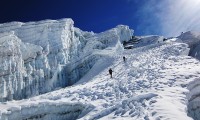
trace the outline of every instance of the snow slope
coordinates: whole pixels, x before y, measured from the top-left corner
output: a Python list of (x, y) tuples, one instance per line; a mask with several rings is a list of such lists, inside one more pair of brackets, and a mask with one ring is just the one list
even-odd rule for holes
[[(106, 120), (110, 119), (127, 120), (160, 120), (164, 119), (177, 120), (199, 120), (200, 102), (199, 82), (200, 74), (200, 62), (193, 57), (199, 58), (199, 53), (200, 33), (196, 32), (187, 32), (182, 34), (178, 37), (164, 41), (162, 36), (137, 36), (138, 41), (131, 41), (136, 43), (133, 50), (124, 50), (122, 43), (131, 39), (133, 32), (128, 26), (120, 25), (114, 28), (101, 33), (86, 32), (74, 27), (72, 19), (62, 19), (60, 20), (46, 20), (35, 22), (22, 23), (20, 22), (15, 22), (0, 24), (0, 120), (73, 120), (77, 119), (82, 120), (93, 120), (97, 119)], [(110, 68), (114, 69), (113, 78), (109, 77), (108, 70)], [(124, 55), (128, 59), (124, 62), (122, 58)], [(65, 86), (72, 85), (68, 87)]]
[[(47, 120), (51, 119), (64, 120), (68, 119), (91, 120), (97, 119), (106, 120), (111, 119), (126, 120), (130, 119), (131, 120), (160, 120), (164, 119), (177, 120), (192, 120), (192, 118), (187, 115), (187, 104), (189, 92), (188, 84), (200, 77), (200, 64), (198, 60), (188, 56), (189, 50), (188, 45), (183, 43), (168, 42), (166, 43), (162, 43), (149, 45), (131, 50), (122, 50), (119, 52), (113, 52), (113, 49), (117, 46), (95, 53), (102, 56), (101, 58), (83, 78), (75, 85), (58, 90), (42, 95), (25, 100), (5, 102), (0, 104), (1, 120), (27, 119), (42, 120)], [(109, 68), (114, 69), (113, 78), (111, 79), (107, 72)], [(126, 56), (127, 61), (123, 63), (122, 56)]]
[(91, 32), (85, 32), (75, 27), (72, 19), (61, 19), (59, 20), (46, 20), (34, 22), (20, 23), (22, 22), (15, 22), (0, 24), (0, 55), (5, 57), (0, 57), (0, 66), (2, 66), (0, 70), (0, 86), (2, 86), (2, 89), (0, 89), (0, 101), (17, 100), (31, 97), (46, 93), (50, 91), (71, 85), (75, 83), (89, 71), (95, 63), (95, 62), (102, 56), (94, 53), (98, 50), (109, 49), (113, 48), (113, 52), (118, 50), (122, 50), (122, 46), (120, 42), (125, 40), (129, 40), (133, 33), (133, 32), (128, 26), (120, 25), (115, 28), (109, 30), (98, 34)]

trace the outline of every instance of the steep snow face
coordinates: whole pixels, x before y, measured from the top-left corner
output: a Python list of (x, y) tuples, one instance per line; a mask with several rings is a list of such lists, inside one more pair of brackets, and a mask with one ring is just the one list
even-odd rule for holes
[[(60, 87), (65, 87), (65, 86), (74, 84), (76, 82), (87, 73), (101, 56), (102, 55), (96, 54), (100, 51), (109, 47), (113, 49), (112, 53), (121, 50), (122, 52), (123, 48), (120, 41), (127, 40), (132, 36), (133, 32), (128, 26), (121, 25), (117, 27), (102, 33), (98, 34), (91, 32), (85, 32), (73, 26), (73, 21), (70, 19), (63, 19), (59, 20), (47, 20), (36, 22), (20, 23), (22, 22), (15, 22), (0, 24), (0, 30), (1, 36), (8, 33), (7, 37), (1, 37), (2, 41), (6, 41), (5, 44), (10, 45), (9, 41), (13, 41), (14, 38), (20, 42), (13, 44), (17, 44), (18, 48), (15, 52), (19, 52), (19, 60), (11, 61), (2, 58), (6, 65), (13, 64), (19, 64), (21, 65), (20, 69), (16, 69), (18, 74), (19, 72), (20, 80), (18, 80), (18, 75), (16, 78), (12, 78), (12, 72), (6, 73), (10, 76), (2, 79), (6, 82), (1, 82), (0, 85), (5, 87), (1, 89), (0, 94), (2, 94), (0, 98), (1, 101), (5, 101), (13, 99), (17, 99), (26, 98), (48, 92)], [(8, 57), (10, 53), (10, 48), (17, 49), (12, 47), (6, 47), (9, 49), (1, 49)], [(15, 89), (13, 85), (19, 87), (18, 92), (11, 92)], [(0, 72), (5, 73), (5, 68)], [(12, 33), (8, 34), (9, 31), (13, 31)], [(4, 45), (3, 42), (0, 45)], [(8, 82), (9, 84), (9, 90), (8, 87)], [(3, 65), (4, 63), (0, 64)]]
[(180, 38), (182, 42), (187, 43), (190, 47), (191, 49), (189, 55), (194, 57), (200, 60), (200, 32), (188, 31), (190, 32), (182, 33), (179, 37), (178, 35), (179, 40)]

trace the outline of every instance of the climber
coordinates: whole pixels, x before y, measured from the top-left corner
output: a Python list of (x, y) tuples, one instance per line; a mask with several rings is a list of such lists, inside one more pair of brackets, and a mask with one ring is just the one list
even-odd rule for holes
[(110, 67), (109, 72), (109, 73), (112, 79), (112, 73), (113, 71)]
[(125, 56), (123, 56), (123, 60), (125, 63), (126, 60)]

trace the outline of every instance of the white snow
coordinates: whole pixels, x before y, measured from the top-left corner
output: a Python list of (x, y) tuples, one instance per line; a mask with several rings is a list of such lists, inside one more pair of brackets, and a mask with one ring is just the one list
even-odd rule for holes
[[(67, 107), (68, 102), (73, 103), (73, 105), (78, 102), (87, 106), (90, 105), (88, 113), (83, 115), (80, 112), (76, 117), (82, 120), (103, 119), (107, 120), (108, 119), (146, 119), (144, 120), (153, 119), (184, 119), (186, 120), (193, 119), (187, 116), (187, 100), (186, 93), (188, 93), (187, 84), (199, 77), (199, 71), (200, 66), (199, 62), (191, 57), (187, 56), (185, 51), (188, 51), (188, 45), (181, 43), (171, 43), (154, 44), (131, 50), (127, 50), (117, 54), (109, 54), (105, 51), (105, 57), (94, 65), (92, 69), (83, 78), (80, 82), (75, 85), (39, 96), (28, 99), (30, 100), (13, 101), (0, 104), (1, 112), (4, 118), (8, 117), (12, 120), (10, 116), (21, 116), (22, 112), (8, 112), (13, 111), (18, 107), (17, 111), (22, 111), (25, 105), (30, 105), (29, 110), (26, 106), (27, 113), (23, 113), (24, 118), (31, 118), (42, 114), (44, 112), (36, 112), (30, 115), (28, 111), (32, 112), (35, 111), (39, 111), (40, 107), (40, 101), (45, 101), (46, 105), (44, 107), (45, 109), (49, 109), (49, 103), (56, 102), (59, 104), (64, 104), (59, 102), (64, 100)], [(108, 68), (112, 68), (114, 71), (112, 80), (108, 74)], [(121, 56), (127, 56), (127, 61), (124, 63)], [(35, 107), (30, 106), (33, 102)], [(55, 110), (59, 112), (62, 108)], [(101, 66), (105, 61), (106, 65)], [(45, 119), (42, 115), (40, 119)], [(71, 108), (72, 112), (75, 109)], [(46, 116), (51, 116), (50, 113)], [(56, 119), (62, 119), (61, 117)]]
[[(120, 25), (110, 30), (97, 34), (90, 32), (85, 32), (73, 26), (73, 21), (70, 19), (61, 19), (59, 20), (46, 20), (35, 22), (22, 23), (20, 22), (14, 22), (2, 24), (0, 26), (0, 45), (4, 47), (1, 47), (1, 52), (3, 56), (6, 56), (6, 58), (0, 58), (1, 62), (2, 69), (0, 71), (2, 77), (0, 78), (1, 80), (0, 86), (6, 86), (1, 89), (0, 94), (0, 101), (4, 101), (20, 99), (38, 95), (63, 87), (74, 84), (88, 72), (99, 58), (101, 58), (101, 50), (106, 49), (112, 49), (111, 53), (119, 50), (123, 50), (123, 46), (121, 45), (121, 41), (128, 40), (132, 37), (133, 31), (127, 26)], [(16, 56), (16, 53), (18, 57), (15, 61), (14, 59)], [(3, 48), (7, 46), (7, 50)], [(19, 68), (17, 64), (21, 64)], [(16, 71), (16, 73), (12, 72)]]
[[(38, 22), (22, 23), (16, 22), (0, 25), (0, 31), (5, 32), (0, 34), (0, 44), (1, 53), (5, 53), (5, 57), (0, 57), (2, 67), (0, 73), (5, 74), (5, 70), (12, 70), (10, 63), (15, 64), (16, 74), (11, 74), (13, 71), (8, 71), (8, 77), (1, 77), (0, 82), (0, 95), (1, 101), (6, 101), (0, 103), (0, 120), (30, 119), (39, 120), (51, 120), (49, 119), (64, 120), (68, 119), (91, 120), (97, 119), (106, 120), (110, 119), (123, 120), (160, 120), (164, 119), (177, 120), (193, 120), (189, 115), (194, 118), (199, 119), (198, 115), (200, 102), (199, 82), (200, 74), (200, 62), (194, 58), (189, 56), (191, 46), (185, 43), (183, 43), (185, 39), (175, 38), (163, 42), (163, 36), (140, 36), (140, 42), (136, 48), (129, 50), (124, 50), (121, 43), (130, 39), (134, 32), (127, 26), (120, 25), (115, 28), (109, 30), (101, 33), (85, 32), (73, 27), (73, 21), (70, 19), (55, 20), (47, 20)], [(14, 96), (23, 95), (29, 99), (17, 100), (12, 100)], [(110, 78), (108, 71), (109, 67), (113, 69), (113, 78)], [(59, 46), (60, 50), (52, 49), (53, 44)], [(40, 37), (44, 39), (43, 43), (37, 43)], [(60, 36), (54, 40), (51, 35)], [(45, 94), (39, 95), (39, 92), (44, 93), (48, 91), (52, 91)], [(25, 28), (30, 32), (23, 34)], [(122, 56), (127, 57), (124, 63)], [(74, 84), (72, 86), (66, 87), (67, 84)], [(29, 60), (24, 60), (30, 57), (34, 58)], [(8, 32), (10, 29), (15, 32)], [(44, 30), (42, 35), (40, 30)], [(7, 56), (9, 52), (12, 56)], [(5, 45), (6, 49), (1, 48)], [(76, 84), (72, 83), (79, 80)], [(52, 26), (56, 27), (53, 30)]]
[(194, 57), (200, 60), (200, 51), (199, 53), (200, 49), (200, 32), (193, 31), (189, 31), (184, 33), (182, 33), (179, 37), (178, 35), (178, 39), (179, 39), (183, 42), (188, 44), (189, 45), (191, 50), (190, 51), (189, 55)]
[(134, 47), (141, 47), (152, 44), (161, 43), (163, 42), (164, 37), (162, 36), (152, 35), (148, 35), (150, 36), (139, 36), (138, 38), (139, 40), (137, 44), (134, 44)]

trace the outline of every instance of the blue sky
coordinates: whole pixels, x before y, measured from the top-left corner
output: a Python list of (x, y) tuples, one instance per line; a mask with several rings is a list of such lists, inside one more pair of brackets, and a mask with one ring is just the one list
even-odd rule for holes
[(130, 28), (134, 29), (136, 35), (145, 35), (154, 34), (168, 36), (175, 36), (183, 32), (190, 30), (200, 30), (198, 26), (200, 23), (200, 15), (197, 13), (200, 12), (200, 0), (14, 0), (1, 0), (0, 5), (0, 23), (8, 22), (13, 21), (23, 21), (21, 22), (33, 21), (49, 19), (71, 18), (75, 21), (75, 26), (83, 30), (89, 31), (100, 32), (114, 27), (119, 24), (122, 24), (130, 26)]

